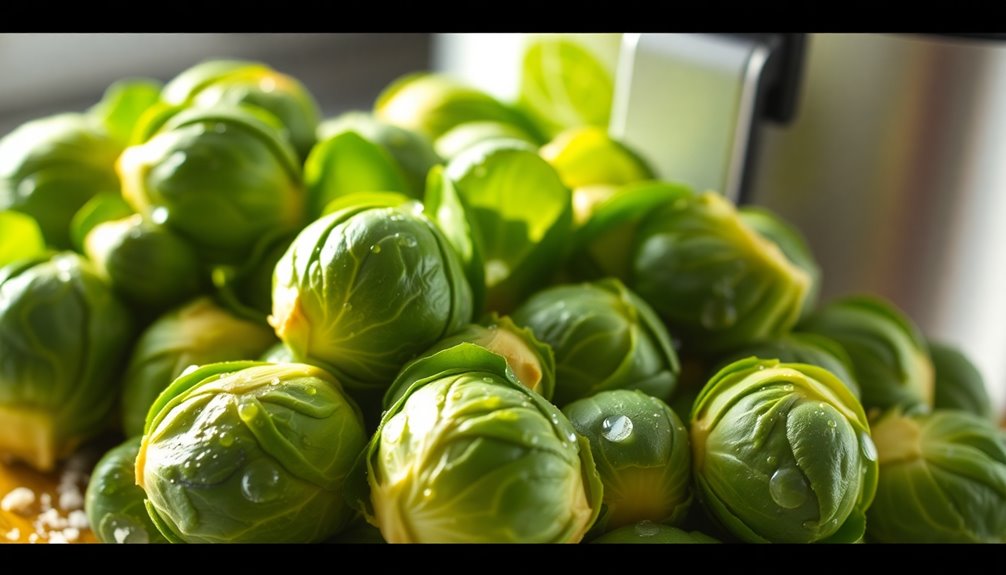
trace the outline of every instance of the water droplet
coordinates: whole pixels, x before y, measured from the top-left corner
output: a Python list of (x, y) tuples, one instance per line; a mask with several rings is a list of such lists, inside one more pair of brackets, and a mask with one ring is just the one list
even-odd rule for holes
[(833, 429), (837, 427), (837, 422), (833, 419), (828, 419), (827, 423), (828, 427), (833, 428)]
[(777, 459), (775, 456), (771, 455), (766, 458), (766, 462), (769, 466), (773, 466), (777, 464)]
[(623, 415), (613, 417), (607, 417), (602, 422), (602, 436), (606, 439), (613, 442), (622, 442), (629, 438), (633, 430), (633, 424), (631, 419)]
[(418, 243), (415, 237), (411, 235), (401, 235), (397, 241), (398, 245), (408, 248), (412, 248), (416, 247)]
[(810, 489), (800, 470), (789, 468), (780, 468), (771, 476), (769, 483), (769, 491), (774, 502), (781, 507), (788, 509), (794, 509), (800, 507), (808, 498)]
[(247, 422), (245, 423), (252, 421), (258, 414), (258, 406), (252, 403), (243, 403), (238, 406), (238, 414), (242, 421)]
[(376, 254), (380, 253), (382, 249), (380, 245), (379, 244), (375, 244), (371, 246), (370, 251), (375, 254)]
[(234, 442), (234, 438), (232, 434), (226, 431), (221, 431), (218, 437), (219, 444), (224, 447), (230, 447)]
[(648, 519), (635, 524), (634, 529), (635, 533), (640, 537), (651, 537), (657, 535), (660, 531), (660, 527)]
[(567, 440), (572, 444), (576, 442), (576, 436), (574, 432), (569, 432), (567, 435)]
[(860, 435), (860, 444), (863, 457), (872, 462), (877, 460), (878, 455), (876, 447), (870, 436), (863, 431)]
[(484, 376), (483, 378), (482, 376), (482, 381), (488, 383), (493, 383), (494, 379), (488, 376)]
[(794, 385), (792, 384), (787, 383), (782, 386), (782, 390), (785, 392), (792, 392), (794, 389)]
[(805, 521), (801, 524), (803, 528), (804, 528), (808, 530), (815, 531), (818, 529), (818, 523), (814, 521), (808, 520), (809, 521)]
[(241, 479), (241, 488), (243, 496), (249, 501), (257, 503), (267, 502), (278, 498), (281, 494), (280, 484), (282, 479), (279, 472), (272, 464), (265, 460), (259, 460), (250, 464)]
[(344, 302), (342, 305), (343, 310), (347, 312), (352, 310), (353, 306), (350, 302)]
[(152, 212), (150, 217), (153, 222), (157, 224), (164, 224), (169, 218), (170, 213), (167, 208), (163, 207), (156, 207)]
[(552, 413), (550, 417), (551, 422), (556, 425), (559, 423), (559, 419), (557, 414), (553, 413)]
[(280, 378), (278, 377), (273, 377), (270, 381), (270, 385), (279, 385), (281, 382)]
[(434, 494), (434, 491), (430, 488), (425, 488), (422, 493), (423, 497), (426, 498), (432, 498)]

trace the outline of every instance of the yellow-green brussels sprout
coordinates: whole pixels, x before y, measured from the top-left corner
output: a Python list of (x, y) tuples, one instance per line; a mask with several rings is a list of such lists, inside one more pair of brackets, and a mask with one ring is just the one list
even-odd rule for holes
[(501, 139), (515, 140), (531, 145), (537, 145), (537, 140), (517, 125), (494, 121), (473, 121), (460, 124), (452, 128), (439, 137), (434, 143), (435, 149), (439, 156), (449, 161), (469, 148), (486, 141)]
[(0, 140), (0, 210), (14, 210), (32, 216), (37, 221), (48, 245), (60, 249), (70, 249), (70, 221), (78, 209), (98, 192), (119, 190), (119, 183), (115, 170), (115, 162), (122, 148), (102, 130), (98, 122), (83, 114), (67, 113), (26, 122)]
[(609, 532), (591, 541), (590, 543), (611, 544), (712, 544), (721, 542), (714, 538), (697, 531), (688, 532), (679, 528), (644, 520), (633, 525), (625, 526)]
[(926, 344), (919, 330), (908, 317), (890, 303), (876, 296), (849, 296), (829, 302), (800, 324), (800, 331), (823, 335), (839, 343), (849, 355), (861, 393), (862, 405), (869, 410), (900, 406), (927, 409), (933, 405), (934, 373)]
[(134, 130), (146, 112), (160, 103), (162, 84), (156, 80), (139, 78), (117, 81), (107, 88), (101, 101), (88, 110), (88, 114), (98, 120), (106, 133), (116, 141), (123, 148), (133, 143)]
[(19, 260), (34, 259), (43, 256), (46, 251), (45, 240), (37, 223), (33, 217), (14, 211), (0, 211), (0, 268)]
[(275, 336), (268, 327), (237, 317), (221, 307), (208, 297), (200, 297), (160, 317), (142, 333), (133, 350), (126, 369), (122, 394), (123, 426), (128, 436), (142, 434), (145, 418), (150, 407), (161, 392), (188, 368), (218, 362), (255, 359), (275, 342)]
[(147, 511), (163, 535), (171, 542), (320, 542), (340, 532), (354, 516), (342, 497), (345, 477), (367, 440), (359, 411), (334, 378), (322, 369), (302, 364), (271, 364), (259, 362), (233, 362), (206, 365), (176, 379), (151, 407), (136, 462), (136, 480), (147, 496)]
[(607, 133), (606, 128), (586, 126), (566, 130), (556, 136), (548, 143), (541, 148), (540, 153), (559, 173), (565, 185), (572, 189), (600, 185), (619, 186), (653, 178), (653, 172), (642, 157), (622, 143), (610, 137)]
[(929, 414), (906, 415), (896, 408), (882, 416), (873, 426), (873, 434), (879, 459), (880, 473), (876, 498), (869, 511), (867, 537), (878, 542), (932, 543), (1006, 543), (1006, 435), (989, 421), (973, 414), (956, 410), (936, 410)]
[(878, 473), (877, 454), (863, 408), (845, 385), (836, 377), (820, 367), (751, 358), (728, 365), (709, 380), (693, 406), (690, 430), (693, 453), (693, 471), (699, 497), (712, 516), (736, 537), (749, 542), (853, 542), (861, 539), (865, 529), (865, 514), (875, 494)]
[(146, 218), (169, 229), (196, 248), (206, 264), (236, 264), (246, 261), (259, 241), (299, 229), (302, 220), (304, 196), (299, 162), (289, 144), (280, 138), (277, 131), (248, 110), (236, 109), (192, 109), (181, 112), (167, 120), (149, 141), (125, 149), (117, 164), (124, 196), (129, 204)]
[(680, 365), (666, 330), (648, 305), (614, 278), (596, 282), (556, 286), (537, 293), (515, 310), (512, 317), (516, 324), (530, 328), (536, 337), (552, 347), (556, 362), (556, 383), (553, 401), (560, 406), (602, 391), (617, 389), (638, 389), (661, 399), (669, 399), (675, 388)]
[(587, 445), (557, 408), (518, 381), (502, 357), (474, 344), (463, 343), (425, 359), (410, 372), (414, 380), (403, 384), (407, 390), (385, 414), (364, 455), (370, 496), (363, 500), (368, 516), (388, 542), (579, 542), (598, 515), (602, 488)]
[(144, 506), (145, 492), (136, 484), (135, 463), (141, 440), (141, 436), (135, 436), (107, 452), (98, 462), (92, 471), (85, 495), (84, 507), (93, 533), (102, 543), (163, 543), (167, 542), (154, 525)]
[(440, 339), (460, 328), (472, 320), (471, 293), (456, 256), (435, 224), (422, 214), (419, 202), (396, 204), (393, 199), (384, 204), (376, 197), (367, 196), (374, 201), (356, 203), (320, 218), (302, 231), (276, 266), (273, 290), (273, 312), (269, 319), (279, 337), (296, 356), (331, 369), (346, 386), (384, 391), (403, 365)]
[(207, 283), (195, 249), (183, 240), (164, 228), (143, 220), (138, 213), (126, 218), (103, 223), (94, 227), (85, 238), (84, 251), (102, 277), (123, 297), (124, 301), (145, 314), (156, 313), (193, 297), (201, 291)]
[(788, 259), (777, 245), (746, 224), (729, 201), (713, 191), (694, 196), (680, 198), (662, 206), (640, 223), (632, 256), (631, 288), (652, 306), (667, 323), (670, 331), (682, 339), (682, 348), (700, 353), (716, 353), (763, 339), (781, 336), (790, 330), (798, 320), (811, 284), (808, 274)]
[(58, 459), (67, 456), (79, 445), (107, 427), (110, 413), (118, 394), (118, 380), (134, 332), (129, 312), (112, 291), (97, 275), (89, 262), (74, 253), (60, 253), (47, 260), (20, 261), (0, 270), (0, 453), (20, 459), (43, 471), (52, 470)]
[(444, 75), (423, 72), (406, 75), (391, 83), (378, 97), (374, 106), (374, 115), (379, 120), (421, 133), (433, 141), (460, 124), (477, 121), (492, 121), (514, 125), (533, 136), (537, 134), (535, 127), (517, 110), (499, 101), (483, 91), (466, 85)]
[(678, 416), (663, 401), (636, 390), (615, 390), (603, 392), (569, 404), (562, 410), (576, 431), (588, 439), (591, 452), (603, 485), (603, 509), (597, 523), (606, 531), (646, 520), (677, 525), (684, 519), (692, 502), (691, 477), (691, 455), (688, 443), (688, 432)]
[(278, 235), (274, 238), (264, 238), (256, 244), (254, 251), (246, 261), (236, 265), (214, 267), (211, 274), (217, 301), (231, 312), (241, 317), (268, 326), (268, 317), (272, 308), (272, 284), (275, 267), (295, 238), (296, 233)]
[(301, 83), (293, 77), (279, 72), (261, 63), (235, 60), (209, 60), (185, 70), (164, 87), (163, 100), (170, 105), (208, 107), (243, 105), (256, 107), (267, 112), (276, 118), (282, 126), (282, 132), (285, 139), (290, 142), (301, 159), (305, 158), (315, 142), (315, 133), (319, 120), (318, 107), (313, 97)]
[(969, 412), (995, 422), (996, 418), (983, 376), (962, 351), (953, 346), (929, 340), (928, 347), (935, 374), (934, 397), (934, 407), (938, 409), (955, 409)]

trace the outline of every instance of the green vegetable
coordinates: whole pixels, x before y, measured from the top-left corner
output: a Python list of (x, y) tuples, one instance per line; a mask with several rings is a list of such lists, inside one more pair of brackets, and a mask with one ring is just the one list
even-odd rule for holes
[(436, 226), (422, 214), (418, 202), (395, 204), (393, 200), (383, 203), (376, 197), (321, 217), (302, 231), (276, 266), (273, 293), (273, 311), (270, 320), (281, 340), (299, 357), (332, 369), (347, 386), (384, 391), (407, 361), (472, 320), (471, 294), (457, 258)]
[(146, 315), (159, 312), (192, 298), (202, 291), (206, 283), (197, 252), (187, 243), (164, 228), (143, 220), (138, 213), (123, 219), (102, 223), (94, 227), (85, 238), (84, 252), (94, 264), (97, 272), (136, 310)]
[(93, 533), (102, 543), (163, 543), (167, 542), (154, 525), (144, 506), (145, 492), (136, 484), (135, 463), (141, 440), (141, 436), (135, 436), (107, 452), (98, 462), (92, 471), (85, 495), (84, 507)]
[(78, 445), (105, 429), (108, 417), (117, 396), (119, 374), (133, 336), (133, 328), (129, 312), (85, 259), (73, 253), (60, 253), (47, 260), (24, 260), (0, 270), (0, 452), (23, 460), (41, 471), (53, 470), (57, 460), (70, 454)]
[(45, 241), (37, 222), (30, 216), (14, 211), (0, 211), (0, 268), (19, 260), (32, 259), (40, 257), (46, 252)]
[(721, 542), (709, 536), (697, 531), (688, 532), (681, 529), (644, 520), (634, 525), (628, 525), (609, 532), (595, 539), (590, 543), (641, 544), (708, 544), (719, 543)]
[(988, 420), (970, 413), (954, 410), (937, 410), (929, 414), (906, 415), (895, 409), (886, 413), (872, 426), (880, 465), (880, 473), (875, 502), (869, 511), (867, 536), (881, 542), (942, 543), (1006, 543), (1006, 436)]
[(125, 150), (118, 162), (124, 196), (129, 204), (146, 218), (171, 230), (196, 248), (206, 264), (236, 264), (246, 261), (260, 239), (295, 231), (301, 224), (304, 202), (300, 168), (294, 152), (273, 128), (248, 111), (240, 109), (192, 109), (172, 116), (150, 140)]
[(319, 120), (318, 107), (312, 96), (300, 82), (291, 76), (281, 73), (261, 63), (235, 60), (209, 60), (185, 70), (164, 87), (163, 98), (166, 103), (177, 106), (194, 106), (202, 108), (224, 106), (250, 106), (264, 111), (275, 117), (281, 123), (283, 137), (291, 144), (301, 159), (305, 158), (315, 142), (315, 134)]
[(126, 218), (135, 213), (119, 192), (101, 192), (93, 196), (76, 212), (70, 223), (70, 238), (74, 249), (83, 254), (85, 247), (85, 240), (89, 232), (100, 224)]
[(799, 330), (829, 337), (840, 344), (849, 354), (861, 392), (862, 405), (868, 409), (886, 409), (894, 406), (927, 409), (933, 404), (934, 373), (926, 345), (921, 333), (911, 320), (889, 302), (874, 296), (850, 296), (832, 301), (801, 323)]
[(277, 342), (266, 350), (259, 358), (259, 361), (274, 363), (292, 363), (296, 361), (291, 350), (282, 342)]
[(218, 362), (255, 359), (275, 342), (275, 335), (266, 327), (237, 317), (221, 307), (208, 297), (200, 297), (160, 317), (142, 333), (133, 350), (124, 377), (122, 396), (122, 415), (123, 427), (129, 436), (142, 434), (146, 414), (156, 398), (169, 384), (189, 367)]
[(716, 353), (759, 340), (783, 335), (797, 322), (811, 283), (810, 276), (786, 257), (778, 246), (747, 225), (730, 202), (717, 193), (707, 192), (696, 196), (680, 198), (660, 207), (640, 224), (632, 253), (632, 278), (628, 285), (653, 307), (668, 324), (669, 330), (682, 338), (683, 348), (700, 353)]
[(690, 449), (688, 443), (688, 432), (676, 414), (662, 401), (639, 391), (616, 390), (603, 392), (569, 404), (562, 409), (577, 432), (587, 438), (603, 485), (604, 508), (598, 521), (605, 531), (647, 520), (663, 523), (678, 524), (684, 519), (692, 502)]
[(270, 364), (257, 361), (208, 364), (175, 380), (150, 408), (136, 464), (136, 481), (146, 491), (148, 512), (166, 539), (173, 542), (317, 542), (337, 534), (353, 517), (342, 496), (344, 479), (367, 440), (359, 411), (330, 374), (316, 367), (300, 364)]
[(67, 113), (26, 122), (0, 140), (0, 210), (14, 210), (35, 217), (48, 245), (58, 249), (70, 249), (70, 222), (77, 210), (96, 193), (108, 191), (114, 192), (120, 189), (114, 165), (122, 148), (102, 130), (97, 121), (82, 114)]
[(473, 121), (460, 124), (452, 128), (435, 140), (434, 145), (439, 156), (447, 160), (452, 159), (469, 148), (486, 141), (502, 139), (514, 140), (531, 145), (537, 145), (537, 140), (517, 125), (494, 121)]
[(272, 308), (272, 286), (275, 267), (297, 236), (294, 232), (271, 237), (262, 238), (256, 245), (252, 254), (247, 261), (231, 266), (216, 266), (212, 271), (212, 281), (216, 289), (216, 299), (231, 312), (243, 318), (259, 323), (264, 326), (268, 325), (267, 318)]
[(541, 291), (530, 298), (513, 313), (512, 318), (519, 325), (530, 328), (537, 338), (551, 346), (556, 358), (556, 385), (554, 401), (559, 407), (604, 390), (621, 389), (638, 389), (658, 398), (668, 399), (674, 391), (680, 366), (667, 332), (649, 306), (616, 279), (606, 279), (599, 282), (557, 286)]
[(518, 381), (502, 357), (473, 344), (463, 343), (428, 358), (412, 368), (412, 384), (386, 413), (364, 456), (370, 495), (362, 500), (370, 521), (378, 526), (387, 542), (578, 542), (598, 515), (602, 491), (587, 442), (576, 434), (563, 413)]
[(160, 100), (162, 86), (160, 82), (152, 79), (135, 78), (117, 81), (107, 88), (101, 101), (90, 109), (87, 113), (99, 121), (107, 134), (111, 137), (123, 148), (133, 143), (134, 129), (146, 112), (157, 105)]
[(619, 186), (653, 178), (654, 174), (643, 158), (622, 143), (609, 137), (605, 128), (586, 126), (566, 130), (558, 134), (548, 143), (541, 148), (540, 153), (559, 173), (565, 185), (572, 189), (600, 185)]
[(874, 496), (878, 476), (877, 455), (863, 408), (847, 388), (836, 376), (817, 366), (747, 358), (724, 367), (707, 383), (694, 404), (690, 429), (695, 482), (704, 507), (728, 530), (743, 541), (801, 543), (821, 541), (854, 542), (862, 537), (865, 527), (865, 514)]
[(961, 350), (945, 344), (929, 341), (928, 347), (934, 370), (934, 407), (938, 409), (956, 409), (969, 412), (995, 422), (996, 416), (982, 375)]

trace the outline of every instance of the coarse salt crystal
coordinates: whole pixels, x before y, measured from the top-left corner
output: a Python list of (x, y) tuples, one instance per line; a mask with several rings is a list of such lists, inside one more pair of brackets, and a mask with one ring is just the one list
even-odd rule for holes
[(85, 529), (89, 528), (89, 522), (86, 513), (81, 510), (73, 510), (67, 516), (67, 520), (69, 527), (77, 529)]
[(0, 502), (0, 509), (6, 512), (13, 512), (22, 515), (27, 514), (34, 503), (36, 499), (35, 492), (26, 487), (17, 487), (6, 494)]
[(16, 541), (20, 539), (21, 534), (19, 528), (15, 527), (6, 533), (5, 536), (8, 541)]
[(59, 495), (59, 507), (68, 511), (81, 509), (83, 506), (83, 496), (76, 485), (69, 485), (67, 488), (60, 484)]

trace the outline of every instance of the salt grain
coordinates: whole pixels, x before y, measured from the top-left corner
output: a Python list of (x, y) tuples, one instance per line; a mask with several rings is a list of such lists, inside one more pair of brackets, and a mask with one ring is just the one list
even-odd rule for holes
[(35, 492), (26, 487), (17, 487), (5, 495), (0, 502), (0, 509), (6, 512), (13, 512), (22, 515), (26, 515), (30, 511), (30, 507), (35, 503), (36, 497)]

